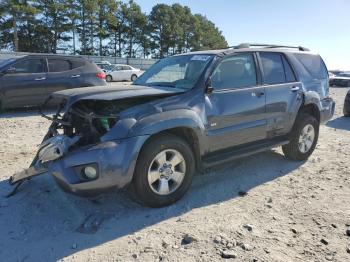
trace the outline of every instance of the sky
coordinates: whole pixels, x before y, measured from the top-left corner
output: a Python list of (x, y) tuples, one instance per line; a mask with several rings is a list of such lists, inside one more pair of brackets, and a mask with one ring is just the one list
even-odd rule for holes
[(236, 45), (240, 43), (262, 43), (304, 46), (321, 55), (327, 64), (328, 69), (337, 69), (350, 70), (350, 0), (291, 0), (289, 1), (267, 0), (176, 0), (136, 0), (144, 12), (149, 13), (154, 5), (161, 3), (169, 4), (178, 3), (190, 7), (193, 13), (199, 13), (206, 16), (210, 20), (215, 23), (222, 32), (230, 46)]

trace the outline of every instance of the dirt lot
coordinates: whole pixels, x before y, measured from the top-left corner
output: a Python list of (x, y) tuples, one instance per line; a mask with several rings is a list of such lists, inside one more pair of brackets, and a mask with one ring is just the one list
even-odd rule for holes
[[(333, 120), (321, 128), (319, 143), (314, 153), (306, 163), (297, 163), (286, 160), (278, 149), (233, 162), (229, 165), (213, 170), (202, 176), (197, 176), (190, 191), (180, 202), (166, 208), (154, 209), (141, 207), (128, 199), (125, 192), (114, 192), (89, 200), (62, 193), (49, 175), (38, 177), (25, 184), (18, 194), (8, 199), (3, 196), (11, 189), (6, 180), (14, 172), (28, 166), (47, 128), (49, 123), (34, 112), (12, 112), (0, 116), (0, 193), (0, 261), (208, 261), (222, 261), (222, 255), (235, 256), (237, 261), (350, 261), (350, 237), (345, 235), (350, 222), (350, 119), (343, 118), (341, 112), (347, 88), (334, 88), (330, 91), (337, 103), (336, 113)], [(240, 196), (239, 191), (247, 191), (248, 195)]]

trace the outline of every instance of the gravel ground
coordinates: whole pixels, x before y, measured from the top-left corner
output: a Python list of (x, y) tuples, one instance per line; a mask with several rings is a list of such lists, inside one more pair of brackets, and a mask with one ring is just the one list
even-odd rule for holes
[(331, 93), (337, 104), (335, 117), (325, 126), (321, 127), (319, 142), (315, 151), (307, 162), (299, 163), (289, 161), (284, 158), (280, 148), (233, 162), (223, 167), (214, 169), (202, 176), (196, 176), (189, 192), (183, 199), (171, 206), (159, 209), (144, 208), (129, 200), (125, 192), (112, 192), (94, 199), (85, 199), (63, 193), (48, 174), (38, 177), (25, 184), (18, 194), (8, 199), (3, 196), (11, 189), (6, 181), (11, 174), (29, 165), (49, 123), (34, 112), (12, 112), (0, 116), (0, 234), (0, 261), (191, 261), (221, 261), (225, 257), (240, 261), (350, 261), (350, 236), (345, 235), (350, 223), (350, 166), (350, 119), (343, 118), (341, 111), (347, 88), (331, 88)]

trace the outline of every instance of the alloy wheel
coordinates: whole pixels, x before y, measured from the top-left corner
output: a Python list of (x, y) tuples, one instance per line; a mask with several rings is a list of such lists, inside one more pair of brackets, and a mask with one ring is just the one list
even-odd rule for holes
[(308, 152), (311, 148), (313, 144), (315, 137), (315, 131), (314, 127), (310, 124), (307, 124), (301, 131), (301, 133), (299, 137), (299, 142), (298, 144), (300, 152), (301, 152), (304, 154)]
[(176, 150), (172, 149), (166, 149), (157, 154), (151, 162), (148, 172), (148, 181), (149, 185), (153, 192), (159, 195), (168, 195), (172, 193), (178, 189), (181, 185), (184, 179), (186, 171), (186, 164), (184, 158), (181, 153)]

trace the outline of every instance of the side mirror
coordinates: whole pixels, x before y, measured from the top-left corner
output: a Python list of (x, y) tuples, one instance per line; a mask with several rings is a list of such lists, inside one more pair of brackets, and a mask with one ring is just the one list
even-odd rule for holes
[(207, 94), (211, 94), (214, 90), (214, 88), (212, 86), (212, 80), (210, 76), (206, 82), (206, 92)]

